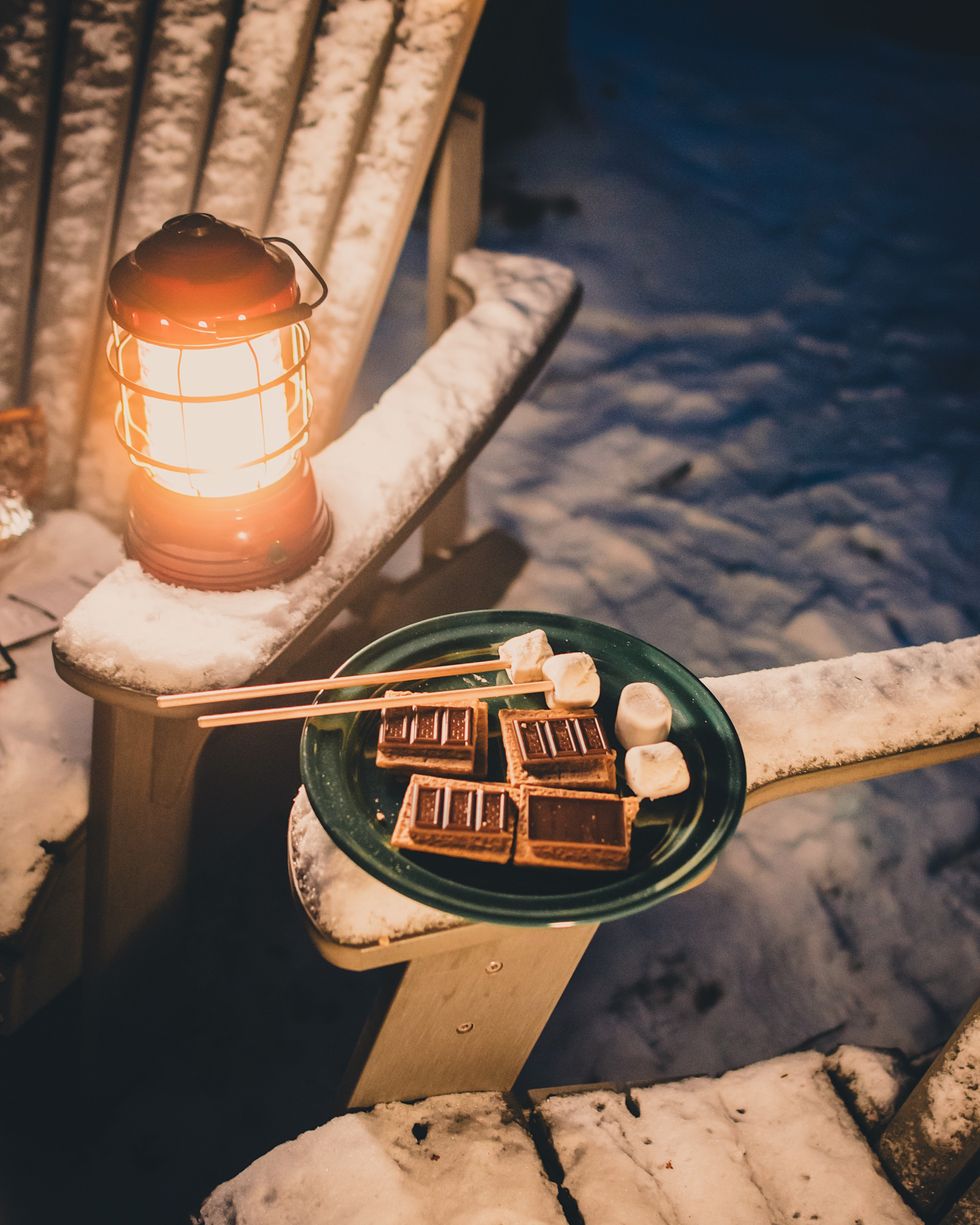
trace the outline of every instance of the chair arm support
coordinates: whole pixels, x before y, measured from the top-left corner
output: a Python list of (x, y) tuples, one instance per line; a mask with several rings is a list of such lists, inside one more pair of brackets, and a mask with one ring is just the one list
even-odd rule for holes
[(164, 584), (145, 574), (135, 561), (124, 562), (83, 599), (66, 618), (55, 642), (56, 663), (65, 680), (98, 698), (149, 709), (155, 693), (240, 684), (258, 676), (273, 677), (285, 671), (385, 560), (424, 518), (438, 498), (466, 468), (538, 374), (577, 309), (580, 291), (572, 272), (549, 261), (472, 250), (458, 257), (453, 274), (470, 289), (474, 305), (343, 435), (314, 458), (313, 466), (334, 516), (334, 535), (328, 551), (301, 577), (267, 590), (235, 593), (189, 591)]
[(909, 769), (980, 752), (980, 636), (947, 643), (937, 643), (704, 680), (732, 718), (746, 756), (750, 808), (780, 796)]

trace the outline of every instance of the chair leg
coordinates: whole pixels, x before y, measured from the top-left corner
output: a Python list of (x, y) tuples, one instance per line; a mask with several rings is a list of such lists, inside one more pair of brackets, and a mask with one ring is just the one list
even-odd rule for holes
[(89, 985), (121, 967), (152, 938), (176, 908), (186, 879), (190, 825), (196, 765), (209, 733), (198, 728), (194, 719), (162, 719), (142, 711), (95, 701), (90, 801), (88, 825), (83, 973)]
[(416, 959), (406, 965), (376, 1029), (369, 1031), (354, 1057), (344, 1096), (345, 1107), (363, 1107), (390, 1100), (410, 1100), (443, 1093), (511, 1089), (594, 933), (595, 925), (563, 928), (500, 928), (491, 941)]

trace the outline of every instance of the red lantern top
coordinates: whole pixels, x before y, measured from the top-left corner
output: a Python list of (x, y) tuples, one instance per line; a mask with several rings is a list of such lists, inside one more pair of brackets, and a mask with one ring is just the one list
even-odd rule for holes
[(107, 306), (111, 318), (132, 334), (155, 343), (185, 347), (210, 346), (221, 340), (270, 331), (308, 316), (311, 308), (300, 302), (300, 292), (290, 256), (243, 228), (223, 222), (206, 213), (194, 213), (173, 217), (115, 264), (110, 273)]

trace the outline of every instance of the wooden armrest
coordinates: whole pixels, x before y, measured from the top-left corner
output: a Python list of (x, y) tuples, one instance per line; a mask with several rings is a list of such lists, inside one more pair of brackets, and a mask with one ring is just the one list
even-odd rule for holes
[(576, 311), (581, 292), (571, 271), (548, 261), (472, 250), (458, 257), (453, 274), (470, 292), (474, 305), (343, 435), (314, 458), (313, 466), (334, 516), (334, 535), (328, 551), (301, 577), (268, 590), (236, 593), (190, 591), (165, 585), (144, 573), (135, 561), (124, 562), (79, 603), (64, 623), (54, 645), (57, 669), (69, 683), (99, 699), (160, 715), (152, 698), (156, 693), (240, 684), (252, 678), (280, 676), (424, 518), (439, 497), (468, 466), (536, 377)]
[(746, 757), (748, 785), (747, 810), (783, 796), (899, 772), (980, 753), (980, 636), (947, 643), (937, 643), (704, 680), (732, 718)]

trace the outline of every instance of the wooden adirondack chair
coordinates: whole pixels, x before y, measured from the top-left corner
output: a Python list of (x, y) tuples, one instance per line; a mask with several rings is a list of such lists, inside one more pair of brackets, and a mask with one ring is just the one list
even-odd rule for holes
[[(430, 517), (545, 363), (576, 309), (579, 291), (572, 274), (550, 263), (473, 251), (479, 216), (481, 106), (454, 94), (483, 0), (340, 0), (321, 9), (321, 0), (78, 0), (66, 7), (51, 0), (14, 0), (0, 16), (0, 120), (7, 162), (0, 194), (0, 403), (39, 403), (48, 419), (49, 447), (45, 520), (0, 576), (3, 595), (74, 573), (83, 588), (109, 570), (67, 618), (54, 646), (56, 671), (79, 693), (55, 683), (45, 642), (18, 651), (20, 678), (0, 693), (0, 714), (10, 735), (31, 702), (35, 717), (23, 735), (45, 743), (47, 768), (28, 780), (0, 778), (21, 825), (18, 856), (4, 862), (8, 905), (0, 917), (0, 1032), (12, 1031), (78, 972), (84, 892), (86, 968), (96, 978), (127, 959), (173, 907), (186, 877), (188, 830), (197, 761), (206, 739), (191, 717), (169, 717), (154, 705), (162, 674), (178, 689), (282, 677), (414, 529), (427, 522), (426, 550), (443, 553), (460, 538), (460, 502)], [(126, 466), (114, 438), (103, 357), (105, 279), (111, 262), (167, 218), (194, 209), (292, 239), (323, 269), (332, 293), (314, 324), (314, 467), (335, 517), (332, 546), (308, 574), (251, 601), (163, 588), (119, 556), (115, 535)], [(340, 439), (335, 436), (434, 157), (429, 236), (428, 353)], [(86, 815), (83, 780), (91, 765), (91, 783)]]

